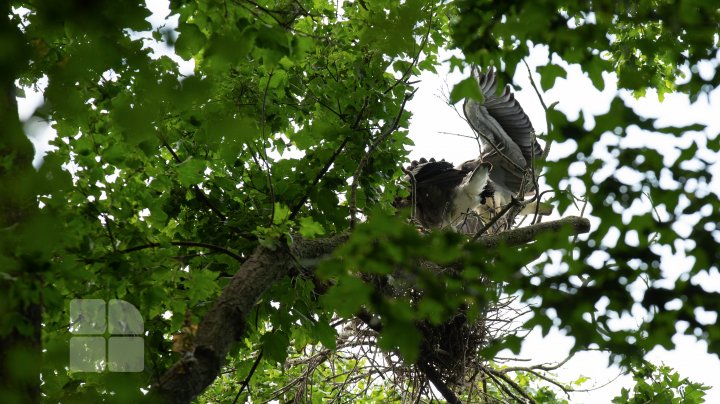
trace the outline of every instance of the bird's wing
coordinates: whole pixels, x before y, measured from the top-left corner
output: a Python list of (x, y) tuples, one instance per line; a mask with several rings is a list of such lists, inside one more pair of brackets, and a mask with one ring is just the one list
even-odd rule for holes
[[(532, 159), (542, 155), (542, 147), (535, 139), (532, 124), (508, 86), (501, 95), (497, 95), (497, 85), (495, 71), (491, 69), (486, 73), (472, 72), (477, 80), (485, 99), (482, 103), (468, 99), (464, 105), (465, 116), (473, 129), (479, 134), (482, 146), (482, 159), (493, 164), (493, 169), (490, 174), (491, 179), (497, 184), (502, 185), (513, 193), (519, 192), (523, 179), (524, 169), (530, 165)], [(533, 190), (529, 186), (526, 190)]]
[(451, 213), (457, 186), (462, 182), (467, 173), (454, 168), (451, 163), (443, 161), (429, 161), (422, 159), (420, 163), (414, 161), (407, 170), (412, 184), (410, 200), (415, 203), (416, 211), (416, 217), (422, 225), (428, 228), (440, 227), (446, 224)]
[(519, 146), (526, 161), (530, 162), (533, 157), (537, 158), (542, 154), (543, 150), (539, 143), (535, 140), (533, 127), (528, 117), (514, 96), (509, 85), (504, 90), (498, 97), (496, 89), (497, 88), (496, 75), (494, 69), (490, 69), (486, 74), (479, 72), (477, 78), (480, 84), (485, 100), (483, 104), (489, 113), (500, 125), (511, 139), (515, 143)]
[(430, 161), (410, 166), (409, 171), (417, 187), (432, 186), (441, 185), (443, 188), (452, 189), (458, 185), (463, 179), (466, 173), (456, 170), (451, 163), (444, 161)]

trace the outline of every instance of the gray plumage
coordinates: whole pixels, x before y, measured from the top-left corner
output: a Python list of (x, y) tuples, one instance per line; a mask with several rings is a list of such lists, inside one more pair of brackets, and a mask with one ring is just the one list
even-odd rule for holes
[[(533, 159), (537, 160), (543, 155), (543, 149), (535, 139), (533, 126), (508, 86), (498, 96), (496, 76), (494, 69), (489, 69), (487, 73), (473, 72), (485, 99), (482, 103), (469, 99), (464, 103), (464, 113), (473, 130), (478, 134), (482, 147), (481, 160), (492, 163), (493, 169), (490, 173), (490, 179), (502, 204), (509, 202), (510, 195), (515, 195), (520, 192), (526, 171), (531, 165)], [(529, 177), (524, 188), (526, 194), (534, 192), (533, 180)]]
[[(462, 231), (474, 232), (482, 226), (478, 219), (486, 221), (523, 189), (525, 196), (535, 192), (533, 179), (525, 177), (534, 159), (539, 159), (544, 151), (535, 138), (532, 124), (508, 86), (498, 96), (495, 71), (491, 69), (486, 73), (472, 71), (484, 97), (483, 102), (468, 99), (464, 105), (465, 116), (473, 129), (479, 136), (482, 150), (480, 157), (454, 166), (450, 162), (421, 159), (413, 162), (406, 170), (411, 187), (411, 197), (396, 202), (397, 207), (414, 205), (414, 217), (423, 226), (429, 228), (451, 226)], [(474, 216), (474, 225), (463, 220), (471, 211), (480, 214)], [(531, 204), (521, 214), (528, 214), (536, 209), (537, 204)], [(543, 208), (542, 214), (548, 214)]]

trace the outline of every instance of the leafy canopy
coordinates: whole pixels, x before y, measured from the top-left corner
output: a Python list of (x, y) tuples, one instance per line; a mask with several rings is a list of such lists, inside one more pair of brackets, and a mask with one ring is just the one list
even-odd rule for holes
[[(333, 318), (354, 316), (361, 308), (384, 320), (379, 345), (411, 362), (419, 356), (417, 322), (441, 323), (463, 306), (475, 317), (498, 293), (485, 282), (503, 285), (505, 293), (536, 303), (526, 327), (559, 327), (575, 338), (575, 348), (601, 347), (629, 364), (657, 345), (669, 348), (678, 329), (707, 342), (711, 352), (720, 352), (720, 333), (697, 316), (698, 310), (718, 314), (718, 294), (699, 283), (699, 276), (717, 272), (720, 253), (718, 230), (720, 203), (708, 170), (720, 147), (719, 137), (700, 126), (660, 127), (651, 119), (640, 117), (617, 97), (589, 130), (582, 117), (574, 121), (550, 108), (548, 142), (576, 142), (575, 159), (545, 163), (544, 174), (562, 214), (574, 203), (566, 185), (571, 178), (581, 181), (598, 226), (589, 236), (576, 239), (561, 231), (522, 247), (508, 247), (488, 255), (456, 234), (421, 234), (393, 215), (392, 199), (404, 192), (398, 182), (411, 141), (407, 131), (410, 115), (403, 107), (420, 84), (412, 80), (422, 71), (436, 71), (439, 49), (457, 47), (465, 56), (448, 60), (452, 67), (468, 72), (469, 65), (498, 66), (508, 82), (532, 45), (543, 45), (566, 62), (579, 64), (599, 90), (604, 87), (603, 73), (617, 73), (619, 87), (640, 95), (653, 88), (660, 97), (672, 91), (687, 93), (693, 101), (719, 87), (720, 75), (698, 75), (698, 64), (718, 58), (718, 11), (711, 1), (528, 1), (502, 2), (459, 0), (444, 3), (430, 0), (333, 2), (320, 0), (170, 1), (170, 13), (178, 28), (150, 26), (148, 9), (140, 2), (95, 1), (10, 1), (3, 24), (2, 89), (6, 104), (16, 86), (43, 88), (45, 102), (35, 113), (56, 131), (52, 150), (37, 170), (30, 167), (31, 151), (13, 106), (0, 140), (2, 274), (3, 314), (0, 336), (33, 334), (33, 318), (19, 314), (32, 305), (42, 304), (42, 391), (49, 400), (98, 399), (109, 390), (128, 401), (178, 359), (169, 336), (190, 322), (197, 325), (240, 264), (260, 245), (273, 251), (301, 239), (332, 237), (351, 231), (351, 237), (317, 268), (317, 276), (293, 276), (271, 285), (248, 319), (250, 330), (230, 354), (228, 365), (237, 375), (211, 386), (206, 397), (226, 402), (236, 389), (231, 387), (249, 373), (260, 348), (264, 358), (251, 385), (255, 400), (272, 397), (274, 388), (296, 378), (303, 369), (277, 366), (319, 344), (333, 351), (339, 342)], [(146, 371), (136, 374), (70, 374), (64, 370), (68, 356), (68, 300), (74, 298), (125, 299), (139, 308), (145, 320)], [(673, 160), (652, 145), (609, 148), (616, 161), (606, 162), (592, 156), (601, 136), (624, 137), (631, 126), (671, 138), (696, 133)], [(385, 297), (366, 277), (390, 275), (400, 267), (412, 273), (424, 295), (416, 306), (405, 296)], [(666, 278), (660, 256), (667, 250), (690, 257), (679, 279)], [(397, 400), (400, 392), (341, 380), (347, 394), (370, 390), (372, 401)], [(615, 329), (610, 322), (637, 306), (648, 312), (636, 329)], [(419, 260), (459, 265), (460, 271), (440, 276), (416, 268)], [(561, 66), (550, 64), (538, 69), (545, 91), (566, 74)], [(195, 65), (192, 74), (182, 75), (176, 59), (153, 52), (165, 46)], [(478, 96), (477, 88), (462, 81), (451, 93), (451, 101)], [(519, 348), (520, 338), (507, 338), (483, 353), (489, 358), (502, 347)], [(16, 361), (16, 375), (35, 374), (32, 362)], [(581, 175), (569, 175), (568, 165), (576, 161), (586, 167)], [(542, 252), (557, 250), (563, 258), (560, 268)], [(328, 393), (318, 370), (315, 398)], [(639, 183), (625, 180), (625, 169), (641, 175)], [(614, 232), (623, 236), (617, 244), (603, 241)], [(678, 232), (677, 222), (691, 223), (688, 232)], [(350, 370), (363, 364), (349, 360), (341, 365)], [(594, 173), (609, 166), (610, 174), (601, 179)], [(299, 262), (298, 272), (316, 264)], [(520, 270), (539, 256), (527, 272)], [(351, 227), (355, 216), (364, 222)], [(661, 368), (662, 377), (675, 377)]]

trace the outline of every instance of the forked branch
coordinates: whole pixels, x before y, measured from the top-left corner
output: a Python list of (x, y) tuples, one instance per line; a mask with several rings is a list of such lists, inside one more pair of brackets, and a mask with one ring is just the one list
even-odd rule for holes
[[(296, 239), (291, 247), (281, 246), (272, 251), (260, 246), (243, 262), (218, 299), (200, 323), (197, 331), (193, 353), (180, 359), (161, 377), (153, 388), (151, 394), (171, 403), (187, 403), (196, 397), (210, 385), (219, 374), (232, 343), (241, 339), (246, 330), (247, 317), (263, 293), (273, 284), (296, 269), (297, 261), (316, 262), (330, 254), (349, 239), (350, 235), (345, 233), (326, 238), (313, 240)], [(577, 234), (589, 231), (590, 225), (588, 219), (576, 217), (570, 217), (559, 220), (510, 230), (500, 234), (481, 237), (473, 242), (489, 249), (502, 245), (511, 246), (530, 242), (544, 233), (570, 229), (571, 233)]]

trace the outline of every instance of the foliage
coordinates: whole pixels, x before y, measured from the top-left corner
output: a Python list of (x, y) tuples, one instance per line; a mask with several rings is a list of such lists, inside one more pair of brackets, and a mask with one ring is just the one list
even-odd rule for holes
[[(696, 124), (685, 127), (659, 127), (654, 120), (640, 117), (617, 97), (589, 130), (582, 116), (573, 122), (558, 110), (547, 110), (552, 126), (545, 141), (576, 143), (575, 159), (545, 163), (544, 174), (562, 214), (573, 204), (568, 183), (579, 180), (599, 225), (588, 237), (572, 238), (570, 231), (553, 233), (531, 244), (483, 252), (456, 232), (421, 233), (394, 214), (393, 198), (404, 193), (399, 179), (410, 142), (406, 104), (420, 84), (413, 80), (422, 71), (436, 71), (439, 48), (458, 47), (466, 56), (450, 58), (450, 65), (467, 73), (471, 64), (499, 66), (508, 82), (532, 45), (543, 44), (565, 61), (579, 64), (599, 89), (604, 86), (603, 73), (617, 72), (620, 87), (640, 94), (655, 88), (660, 95), (679, 90), (696, 99), (720, 85), (720, 73), (708, 79), (696, 72), (700, 62), (718, 59), (718, 10), (710, 2), (690, 1), (642, 1), (630, 3), (571, 1), (517, 2), (408, 0), (404, 2), (299, 0), (170, 1), (170, 14), (178, 19), (177, 29), (151, 26), (144, 3), (105, 1), (12, 1), (3, 11), (1, 76), (3, 127), (0, 136), (0, 272), (2, 356), (0, 393), (10, 402), (36, 395), (37, 374), (41, 372), (43, 398), (50, 401), (134, 401), (186, 352), (172, 352), (172, 335), (197, 326), (237, 270), (259, 246), (276, 252), (307, 239), (351, 235), (329, 258), (295, 262), (287, 277), (271, 286), (246, 319), (249, 329), (230, 354), (220, 381), (206, 391), (204, 400), (232, 400), (259, 356), (263, 356), (246, 388), (261, 398), (299, 378), (317, 351), (340, 356), (340, 328), (361, 311), (383, 322), (376, 341), (398, 378), (379, 382), (326, 378), (344, 371), (368, 364), (357, 358), (315, 364), (312, 382), (283, 394), (320, 400), (330, 396), (370, 394), (368, 401), (398, 401), (404, 390), (419, 394), (428, 387), (400, 377), (411, 362), (423, 358), (421, 324), (440, 327), (464, 309), (469, 320), (478, 320), (497, 299), (500, 291), (534, 303), (526, 328), (559, 326), (575, 338), (577, 350), (593, 346), (606, 349), (629, 366), (658, 344), (671, 349), (679, 320), (690, 325), (683, 331), (708, 342), (710, 352), (720, 352), (720, 334), (696, 316), (699, 309), (717, 314), (719, 297), (698, 283), (697, 276), (718, 271), (720, 206), (707, 169), (720, 148), (720, 138)], [(76, 298), (124, 299), (139, 309), (145, 321), (145, 371), (133, 374), (67, 372), (69, 301)], [(16, 113), (15, 88), (43, 88), (45, 103), (34, 113), (58, 133), (38, 170), (31, 167), (32, 151)], [(665, 157), (652, 145), (622, 148), (618, 139), (608, 150), (617, 158), (609, 163), (592, 156), (601, 136), (624, 137), (635, 126), (669, 142), (691, 132), (692, 143), (677, 143), (678, 158)], [(691, 257), (692, 265), (677, 279), (668, 279), (661, 269), (661, 253), (668, 250)], [(614, 329), (610, 321), (639, 305), (649, 313), (637, 329)], [(566, 75), (562, 66), (551, 64), (538, 70), (544, 90)], [(481, 359), (488, 360), (502, 347), (519, 348), (520, 336), (484, 344)], [(193, 74), (182, 74), (176, 59), (153, 52), (164, 47), (195, 64)], [(464, 81), (451, 92), (452, 101), (478, 96), (477, 88)], [(402, 293), (404, 281), (413, 285), (407, 293), (383, 294), (389, 279)], [(36, 343), (42, 323), (43, 360), (32, 357)], [(563, 256), (561, 270), (544, 252), (551, 250)], [(432, 262), (455, 270), (431, 271), (420, 262)], [(660, 367), (663, 383), (676, 383), (669, 370)], [(569, 175), (570, 163), (583, 165), (583, 175)], [(641, 175), (639, 183), (625, 180), (628, 171)], [(692, 223), (686, 233), (672, 224), (684, 221)], [(618, 242), (606, 241), (615, 231), (624, 237)], [(645, 395), (641, 378), (634, 396)], [(595, 175), (602, 167), (611, 172), (606, 178)], [(603, 300), (610, 302), (602, 312), (595, 309)], [(638, 203), (643, 214), (627, 211)], [(301, 357), (305, 366), (289, 366)]]
[(667, 366), (663, 366), (657, 367), (649, 363), (646, 363), (633, 372), (633, 377), (636, 383), (632, 391), (624, 388), (619, 396), (613, 399), (613, 403), (644, 403), (651, 402), (674, 403), (700, 403), (704, 402), (705, 391), (709, 389), (708, 387), (698, 383), (691, 382), (686, 378), (682, 378), (675, 372)]
[[(556, 312), (560, 325), (575, 337), (577, 346), (596, 344), (629, 358), (648, 351), (657, 345), (673, 346), (668, 336), (675, 333), (675, 324), (679, 321), (690, 323), (685, 332), (708, 340), (711, 345), (717, 344), (710, 329), (695, 317), (695, 307), (717, 313), (717, 294), (699, 286), (695, 276), (716, 272), (718, 234), (715, 225), (719, 210), (717, 194), (709, 189), (711, 178), (708, 168), (713, 163), (699, 156), (705, 152), (716, 153), (720, 150), (720, 138), (697, 124), (684, 127), (659, 127), (654, 120), (638, 116), (616, 96), (607, 113), (594, 117), (595, 125), (588, 132), (583, 116), (572, 122), (561, 112), (551, 109), (547, 113), (552, 127), (548, 135), (549, 141), (576, 143), (575, 162), (580, 164), (583, 175), (568, 176), (569, 161), (546, 162), (547, 183), (560, 185), (554, 192), (568, 191), (568, 178), (574, 177), (580, 180), (593, 216), (602, 219), (587, 240), (572, 247), (572, 259), (562, 260), (568, 268), (558, 273), (553, 262), (537, 263), (537, 276), (522, 278), (515, 286), (527, 296), (542, 296), (543, 302), (531, 324), (540, 325), (547, 331), (552, 323), (546, 316), (550, 309)], [(716, 88), (720, 82), (720, 75), (715, 74), (709, 80), (698, 73), (697, 66), (705, 60), (717, 60), (719, 40), (707, 21), (718, 19), (716, 6), (708, 2), (685, 2), (678, 13), (673, 2), (637, 2), (633, 3), (556, 1), (507, 3), (458, 1), (458, 17), (453, 25), (453, 38), (469, 59), (483, 65), (502, 63), (508, 76), (512, 76), (520, 60), (527, 55), (532, 44), (547, 45), (551, 53), (570, 63), (578, 63), (599, 90), (604, 87), (603, 72), (617, 72), (618, 87), (642, 94), (649, 88), (656, 90), (659, 97), (671, 90), (684, 91), (694, 100)], [(657, 139), (675, 145), (674, 138), (692, 133), (697, 135), (689, 146), (675, 146), (680, 153), (675, 159), (663, 155), (651, 140), (642, 146), (622, 147), (617, 139), (607, 149), (617, 160), (603, 161), (595, 156), (598, 140), (612, 132), (616, 138), (625, 138), (632, 125), (642, 129), (650, 139)], [(637, 305), (648, 311), (648, 319), (637, 330), (624, 330), (602, 337), (595, 331), (597, 326), (609, 330), (608, 321)], [(669, 251), (691, 257), (692, 264), (679, 279), (668, 279), (661, 267), (660, 254)], [(564, 74), (561, 66), (550, 65), (540, 70), (545, 89)], [(674, 223), (682, 222), (702, 211), (689, 232), (679, 233)], [(605, 299), (610, 301), (605, 313), (594, 316), (595, 306)], [(559, 211), (565, 211), (573, 202), (572, 198), (559, 197)], [(644, 296), (638, 299), (629, 292), (635, 286), (640, 287)], [(601, 169), (610, 169), (608, 177), (597, 175)], [(630, 180), (629, 173), (638, 174), (639, 181)], [(619, 234), (621, 239), (613, 244), (613, 234)], [(686, 83), (675, 85), (681, 76)], [(676, 310), (670, 302), (682, 304)], [(658, 210), (668, 213), (659, 217)], [(642, 210), (629, 210), (640, 205)]]

